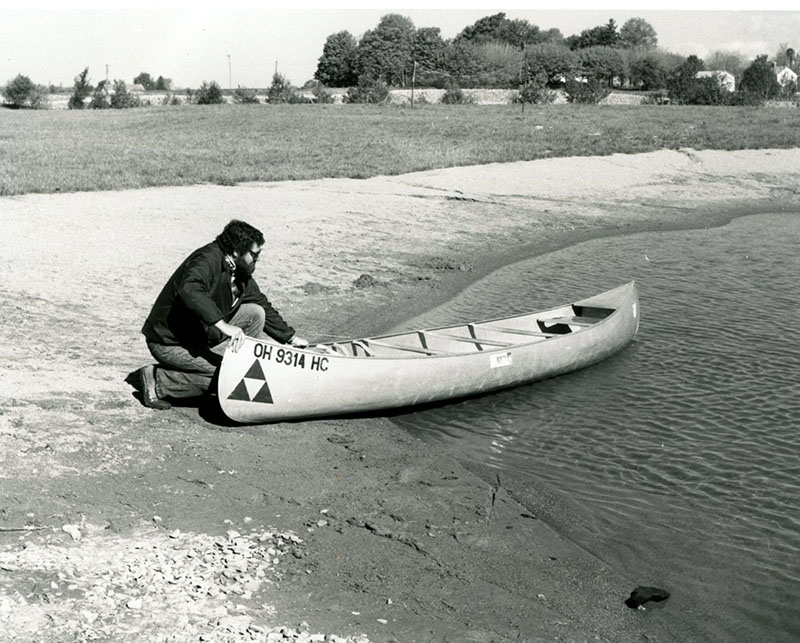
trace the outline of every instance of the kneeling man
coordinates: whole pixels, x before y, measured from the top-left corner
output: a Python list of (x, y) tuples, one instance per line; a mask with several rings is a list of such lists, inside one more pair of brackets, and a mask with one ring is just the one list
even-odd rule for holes
[(268, 336), (282, 343), (288, 343), (296, 347), (306, 347), (309, 342), (299, 337), (272, 306), (252, 277), (265, 241), (263, 233), (244, 221), (231, 220), (214, 241), (192, 252), (181, 264), (159, 294), (142, 329), (149, 351), (158, 362), (157, 366), (149, 365), (136, 371), (137, 387), (141, 392), (143, 403), (150, 408), (165, 409), (171, 406), (166, 398), (184, 398), (201, 396), (208, 391), (226, 348), (230, 344), (233, 350), (238, 350), (246, 336), (262, 339)]

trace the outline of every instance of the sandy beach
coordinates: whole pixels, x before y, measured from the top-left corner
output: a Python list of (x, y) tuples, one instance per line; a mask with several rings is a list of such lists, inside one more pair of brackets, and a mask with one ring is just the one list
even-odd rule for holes
[(504, 475), (423, 444), (380, 416), (233, 428), (206, 420), (192, 408), (158, 412), (140, 406), (124, 378), (151, 359), (138, 329), (165, 280), (189, 252), (214, 238), (230, 218), (245, 219), (265, 232), (267, 243), (255, 278), (273, 303), (300, 334), (314, 341), (384, 332), (436, 305), (501, 265), (593, 238), (649, 231), (718, 226), (742, 214), (799, 210), (800, 150), (696, 151), (687, 149), (634, 155), (570, 158), (444, 169), (387, 177), (0, 197), (1, 273), (0, 385), (0, 628), (13, 642), (350, 640), (355, 641), (680, 641), (688, 635), (670, 601), (636, 611), (623, 605), (631, 590), (654, 580), (636, 578), (608, 565), (561, 534), (547, 517), (558, 514), (560, 522), (581, 521), (580, 512), (558, 493), (521, 476)]

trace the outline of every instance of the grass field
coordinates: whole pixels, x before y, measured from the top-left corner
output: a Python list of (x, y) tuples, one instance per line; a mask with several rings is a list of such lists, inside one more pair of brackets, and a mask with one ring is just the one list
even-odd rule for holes
[(414, 109), (392, 106), (332, 105), (212, 105), (93, 111), (60, 111), (0, 110), (0, 196), (37, 192), (112, 190), (153, 186), (213, 183), (228, 185), (249, 181), (269, 181), (340, 177), (362, 178), (434, 168), (555, 157), (633, 153), (682, 147), (723, 150), (800, 147), (799, 111), (787, 108), (545, 105), (533, 106), (468, 106), (421, 105)]

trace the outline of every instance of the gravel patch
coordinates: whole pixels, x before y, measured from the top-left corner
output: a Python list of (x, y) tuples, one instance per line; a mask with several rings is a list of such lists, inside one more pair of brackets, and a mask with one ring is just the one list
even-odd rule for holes
[(170, 643), (248, 641), (324, 641), (346, 643), (366, 643), (368, 639), (309, 632), (305, 623), (292, 627), (274, 625), (275, 610), (269, 601), (283, 577), (281, 562), (286, 555), (302, 556), (303, 541), (293, 533), (262, 530), (245, 533), (230, 530), (222, 537), (152, 528), (124, 536), (109, 533), (104, 527), (88, 525), (65, 525), (40, 536), (38, 543), (28, 538), (20, 546), (0, 552), (0, 628), (9, 643), (108, 641), (120, 642), (162, 641)]

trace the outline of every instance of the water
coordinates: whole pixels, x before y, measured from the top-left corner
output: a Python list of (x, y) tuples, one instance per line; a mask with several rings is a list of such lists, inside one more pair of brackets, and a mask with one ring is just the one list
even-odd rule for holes
[(557, 512), (543, 515), (554, 527), (623, 573), (633, 585), (657, 585), (673, 591), (667, 608), (674, 617), (674, 640), (735, 641), (800, 641), (800, 285), (800, 215), (772, 214), (740, 218), (720, 229), (640, 234), (588, 242), (499, 270), (448, 303), (405, 324), (404, 328), (442, 325), (453, 321), (494, 317), (566, 303), (635, 279), (639, 287), (642, 314), (639, 335), (632, 345), (606, 362), (576, 373), (478, 398), (400, 416), (393, 419), (424, 440), (446, 444), (464, 457), (532, 476), (566, 498), (572, 520)]

